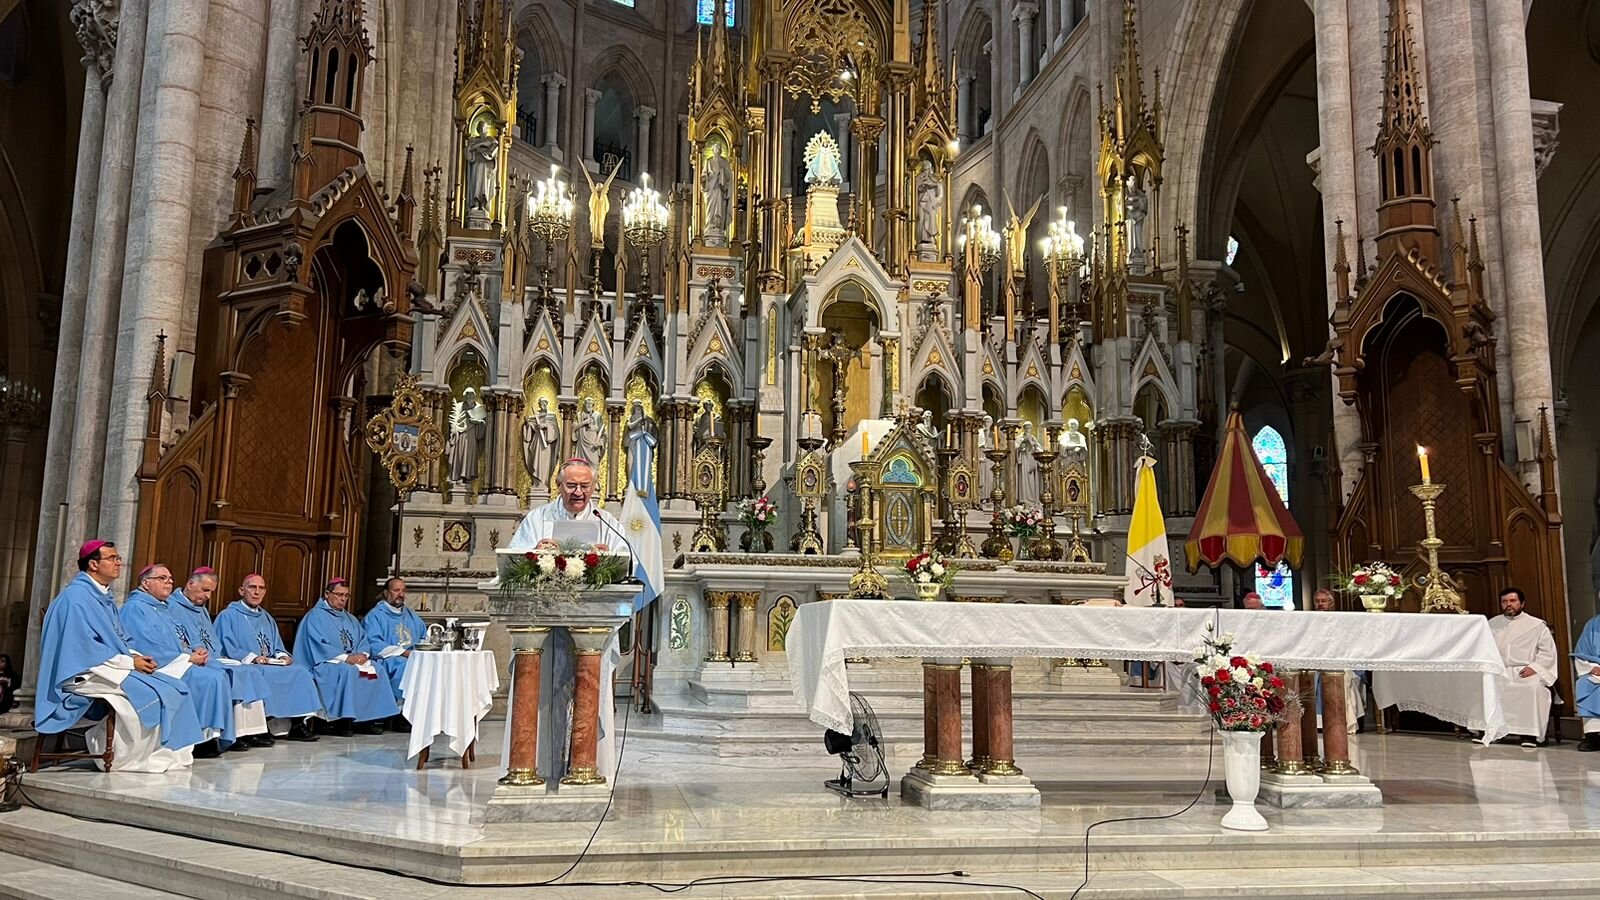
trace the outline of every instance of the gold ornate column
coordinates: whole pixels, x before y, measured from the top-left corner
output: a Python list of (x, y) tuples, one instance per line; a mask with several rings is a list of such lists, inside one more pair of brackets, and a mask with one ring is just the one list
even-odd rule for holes
[(733, 657), (734, 663), (757, 663), (756, 649), (757, 645), (757, 609), (761, 596), (760, 591), (746, 591), (735, 594), (738, 605), (738, 628), (739, 648)]
[(706, 591), (705, 596), (708, 613), (707, 619), (709, 627), (708, 652), (704, 658), (706, 662), (729, 662), (729, 605), (735, 592), (721, 591)]
[(852, 185), (852, 193), (855, 199), (854, 229), (856, 233), (869, 248), (875, 246), (876, 221), (877, 210), (875, 197), (879, 140), (885, 124), (882, 118), (875, 115), (858, 115), (851, 123), (851, 131), (857, 142), (856, 172)]
[(609, 445), (607, 452), (606, 472), (608, 480), (608, 499), (620, 502), (624, 497), (627, 480), (627, 469), (625, 455), (623, 451), (624, 443), (623, 422), (625, 403), (611, 401), (608, 405), (609, 429)]
[(573, 457), (573, 445), (575, 434), (577, 407), (575, 402), (558, 402), (558, 410), (562, 424), (561, 451), (557, 461), (559, 467), (559, 463)]
[[(892, 136), (888, 156), (888, 169), (885, 180), (885, 257), (892, 272), (907, 264), (911, 258), (910, 213), (908, 198), (909, 175), (904, 143), (910, 127), (910, 101), (913, 71), (908, 64), (889, 64), (886, 79), (888, 103), (888, 133)], [(875, 185), (869, 182), (868, 187), (875, 191)]]

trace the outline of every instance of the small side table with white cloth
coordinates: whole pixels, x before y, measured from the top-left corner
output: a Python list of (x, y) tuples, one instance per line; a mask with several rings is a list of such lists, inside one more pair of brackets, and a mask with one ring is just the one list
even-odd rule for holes
[(479, 721), (490, 711), (499, 680), (494, 654), (490, 651), (419, 650), (411, 653), (401, 682), (403, 714), (412, 727), (407, 758), (418, 757), (418, 769), (425, 766), (433, 740), (441, 733), (447, 737), (450, 750), (460, 756), (463, 769), (474, 759)]

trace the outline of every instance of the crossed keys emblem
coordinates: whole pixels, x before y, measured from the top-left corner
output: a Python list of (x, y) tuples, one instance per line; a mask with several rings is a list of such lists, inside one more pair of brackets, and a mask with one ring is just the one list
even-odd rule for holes
[(415, 489), (423, 467), (441, 457), (444, 450), (444, 438), (439, 428), (425, 412), (423, 399), (416, 375), (406, 374), (397, 378), (392, 403), (368, 422), (365, 431), (366, 443), (383, 464), (396, 491), (403, 497)]
[(1149, 591), (1154, 603), (1160, 605), (1163, 589), (1170, 592), (1172, 585), (1172, 575), (1170, 563), (1166, 556), (1157, 554), (1153, 559), (1154, 571), (1140, 566), (1137, 575), (1138, 586), (1134, 593), (1138, 597)]

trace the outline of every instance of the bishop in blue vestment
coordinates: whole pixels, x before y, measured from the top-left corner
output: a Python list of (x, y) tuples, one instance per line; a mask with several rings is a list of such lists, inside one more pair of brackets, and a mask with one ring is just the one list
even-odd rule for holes
[(1584, 735), (1578, 749), (1585, 752), (1600, 750), (1600, 615), (1588, 620), (1571, 654), (1575, 668), (1574, 687), (1577, 714), (1581, 717)]
[(348, 612), (350, 588), (346, 579), (334, 579), (325, 588), (323, 596), (304, 616), (298, 626), (295, 641), (295, 655), (297, 664), (311, 669), (329, 718), (335, 721), (334, 735), (349, 734), (351, 720), (360, 724), (362, 733), (375, 734), (382, 732), (380, 721), (400, 714), (386, 672), (373, 664), (366, 650), (368, 643), (361, 621)]
[(406, 605), (406, 586), (404, 581), (396, 576), (387, 580), (381, 600), (364, 618), (363, 625), (367, 638), (367, 649), (376, 665), (384, 670), (392, 686), (397, 704), (403, 699), (402, 681), (413, 647), (426, 636), (426, 627), (420, 616)]
[[(47, 607), (41, 638), (39, 680), (36, 689), (35, 727), (42, 735), (66, 731), (90, 713), (97, 698), (117, 712), (111, 769), (118, 771), (163, 772), (192, 764), (191, 746), (204, 740), (186, 687), (178, 680), (156, 673), (157, 661), (134, 651), (122, 629), (109, 586), (120, 574), (122, 560), (113, 543), (92, 540), (81, 547), (78, 560), (80, 572)], [(105, 748), (104, 725), (91, 729), (89, 736), (91, 751)]]
[(251, 745), (236, 745), (243, 733), (265, 732), (265, 719), (258, 706), (254, 718), (247, 714), (243, 723), (236, 717), (232, 686), (220, 663), (213, 663), (207, 650), (187, 648), (180, 638), (178, 626), (166, 604), (175, 585), (167, 567), (156, 563), (141, 571), (137, 580), (138, 588), (125, 600), (120, 613), (120, 620), (132, 646), (155, 659), (164, 673), (180, 678), (190, 690), (190, 697), (201, 725), (209, 738), (220, 739), (220, 746), (203, 744), (196, 748), (196, 757), (209, 755), (219, 749), (247, 750)]
[[(238, 589), (239, 597), (218, 615), (215, 624), (223, 656), (251, 666), (262, 674), (271, 690), (267, 703), (267, 715), (274, 719), (290, 719), (322, 715), (322, 702), (311, 674), (306, 668), (293, 665), (294, 659), (285, 649), (277, 621), (264, 606), (267, 590), (264, 578), (258, 574), (249, 574)], [(307, 720), (302, 718), (286, 734), (292, 740), (313, 741), (317, 739)]]

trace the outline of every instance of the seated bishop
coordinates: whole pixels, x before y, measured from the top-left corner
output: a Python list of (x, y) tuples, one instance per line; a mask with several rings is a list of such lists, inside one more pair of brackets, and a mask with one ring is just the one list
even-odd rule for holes
[(254, 742), (242, 743), (239, 738), (266, 732), (266, 717), (259, 697), (249, 704), (236, 704), (233, 685), (219, 660), (214, 660), (204, 647), (193, 647), (180, 636), (182, 632), (169, 607), (169, 599), (174, 591), (174, 580), (165, 564), (148, 565), (139, 573), (137, 589), (126, 599), (120, 612), (121, 623), (133, 646), (156, 660), (162, 672), (181, 679), (189, 689), (194, 708), (208, 740), (194, 749), (196, 757), (213, 756), (222, 749), (247, 750)]
[[(169, 599), (168, 606), (178, 623), (181, 639), (206, 649), (212, 657), (220, 660), (233, 684), (236, 703), (245, 697), (259, 696), (264, 702), (268, 731), (251, 737), (259, 747), (274, 744), (274, 735), (302, 741), (313, 741), (317, 739), (307, 719), (320, 711), (321, 705), (313, 680), (305, 670), (287, 665), (268, 665), (273, 654), (246, 653), (236, 656), (226, 651), (219, 623), (213, 623), (208, 607), (217, 585), (217, 576), (212, 568), (203, 566), (196, 569), (184, 586)], [(252, 635), (247, 640), (234, 642), (236, 648), (261, 648), (259, 637)], [(263, 612), (253, 618), (266, 619), (280, 650), (281, 644), (276, 625)], [(265, 596), (265, 583), (259, 576), (252, 575), (260, 589), (256, 593), (259, 603)], [(235, 617), (247, 628), (252, 618), (248, 613)]]
[(1583, 738), (1577, 749), (1583, 752), (1592, 752), (1600, 750), (1600, 616), (1595, 616), (1587, 622), (1571, 654), (1574, 664), (1574, 686), (1576, 710), (1582, 722)]
[[(84, 544), (78, 555), (79, 573), (48, 606), (42, 628), (39, 675), (34, 727), (42, 734), (57, 734), (77, 725), (86, 715), (95, 716), (95, 701), (104, 702), (114, 713), (112, 771), (161, 773), (192, 764), (192, 747), (204, 739), (186, 687), (180, 680), (157, 673), (157, 661), (134, 650), (121, 626), (109, 587), (121, 573), (122, 558), (113, 543), (95, 540)], [(91, 752), (100, 753), (106, 748), (105, 722), (91, 727), (86, 738)]]
[(592, 499), (597, 486), (593, 465), (582, 459), (569, 459), (557, 471), (556, 482), (559, 494), (555, 499), (530, 511), (518, 526), (507, 549), (531, 550), (545, 542), (558, 543), (558, 523), (594, 522), (598, 538), (595, 542), (598, 549), (605, 549), (622, 534), (622, 526), (615, 517), (593, 504)]
[(366, 650), (368, 643), (362, 623), (347, 610), (351, 594), (348, 580), (336, 577), (326, 585), (322, 596), (300, 621), (295, 638), (295, 656), (298, 664), (311, 669), (335, 736), (348, 736), (358, 728), (364, 734), (382, 734), (382, 722), (400, 714), (386, 670), (374, 664)]
[(1524, 612), (1524, 596), (1519, 588), (1505, 588), (1499, 596), (1502, 613), (1489, 621), (1489, 626), (1506, 667), (1502, 687), (1502, 707), (1510, 736), (1518, 738), (1524, 748), (1536, 747), (1544, 741), (1553, 699), (1551, 689), (1557, 678), (1557, 656), (1555, 643), (1548, 625), (1542, 620)]
[[(418, 614), (406, 605), (406, 585), (403, 579), (392, 577), (386, 581), (384, 591), (378, 603), (364, 618), (363, 625), (367, 639), (367, 648), (376, 665), (384, 669), (394, 691), (396, 703), (401, 703), (403, 696), (402, 684), (406, 667), (415, 645), (426, 636), (426, 626)], [(396, 717), (391, 724), (397, 731), (410, 729), (403, 717)]]

